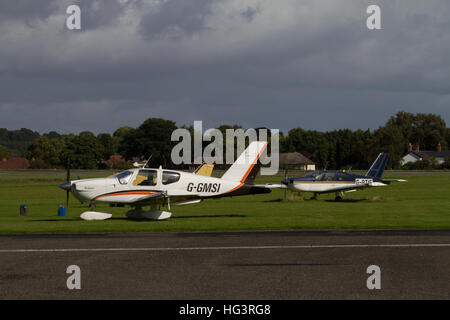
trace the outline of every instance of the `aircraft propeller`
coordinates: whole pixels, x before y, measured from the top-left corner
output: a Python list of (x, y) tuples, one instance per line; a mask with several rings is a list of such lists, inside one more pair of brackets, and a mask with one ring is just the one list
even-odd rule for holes
[(66, 182), (62, 184), (59, 185), (60, 188), (64, 190), (66, 190), (66, 207), (68, 210), (69, 204), (69, 196), (72, 185), (71, 186), (70, 175), (70, 158), (67, 159), (66, 168)]
[[(66, 176), (66, 182), (69, 183), (70, 183), (70, 158), (68, 158), (67, 162), (67, 166), (66, 171), (67, 169)], [(69, 204), (69, 198), (70, 190), (69, 188), (66, 192), (66, 207), (68, 210)]]
[[(288, 166), (286, 166), (285, 171), (285, 180), (289, 179), (288, 178)], [(286, 200), (287, 194), (287, 189), (284, 189), (284, 200)]]

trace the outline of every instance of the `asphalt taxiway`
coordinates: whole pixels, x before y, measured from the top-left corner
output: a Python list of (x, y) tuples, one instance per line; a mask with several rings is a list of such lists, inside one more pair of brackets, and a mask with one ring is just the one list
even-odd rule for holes
[[(47, 235), (0, 235), (0, 299), (355, 299), (450, 299), (450, 230), (290, 230), (282, 231), (155, 233), (71, 234)], [(76, 265), (80, 267), (81, 290), (69, 290), (66, 283), (69, 276), (66, 272), (69, 265)], [(381, 289), (367, 289), (367, 279), (372, 275), (367, 273), (367, 268), (372, 265), (379, 266)]]

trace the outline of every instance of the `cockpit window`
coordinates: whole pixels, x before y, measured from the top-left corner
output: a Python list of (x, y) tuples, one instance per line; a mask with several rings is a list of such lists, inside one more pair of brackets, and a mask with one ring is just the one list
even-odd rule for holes
[(348, 174), (340, 172), (340, 173), (337, 174), (337, 181), (344, 181), (348, 180)]
[(165, 185), (177, 182), (180, 178), (180, 174), (175, 172), (165, 171), (163, 171), (162, 182)]
[(155, 170), (139, 170), (139, 171), (133, 183), (134, 186), (155, 186), (157, 183), (157, 171)]
[(333, 181), (335, 178), (335, 172), (326, 172), (316, 177), (316, 180), (327, 181)]
[(131, 177), (133, 173), (132, 171), (125, 171), (120, 173), (115, 176), (118, 180), (120, 184), (128, 184)]

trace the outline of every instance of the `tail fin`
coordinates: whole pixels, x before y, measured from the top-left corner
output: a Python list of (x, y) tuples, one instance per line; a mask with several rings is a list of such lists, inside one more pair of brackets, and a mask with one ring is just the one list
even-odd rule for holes
[(222, 179), (244, 183), (252, 184), (255, 177), (259, 170), (260, 166), (258, 160), (269, 142), (263, 141), (253, 141), (248, 147), (238, 158), (228, 170), (223, 174)]
[(369, 176), (377, 178), (381, 178), (382, 175), (387, 163), (389, 159), (389, 153), (380, 153), (377, 158), (371, 166), (369, 170), (367, 171), (366, 176)]

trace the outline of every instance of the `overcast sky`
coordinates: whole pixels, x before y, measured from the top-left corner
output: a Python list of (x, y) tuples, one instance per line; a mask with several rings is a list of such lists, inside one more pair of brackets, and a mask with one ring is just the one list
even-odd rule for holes
[[(375, 129), (398, 111), (437, 113), (450, 125), (450, 2), (446, 0), (369, 0), (82, 0), (17, 0), (0, 2), (0, 128), (16, 129), (24, 127), (44, 133), (54, 130), (63, 133), (85, 131), (112, 133), (121, 126), (138, 127), (146, 118), (157, 117), (173, 120), (179, 125), (193, 125), (193, 120), (204, 120), (204, 129), (226, 123), (254, 127), (266, 126), (284, 131), (297, 127), (326, 131), (339, 128)], [(67, 7), (72, 4), (81, 6), (81, 31), (70, 31), (66, 29)], [(367, 30), (367, 6), (374, 3), (381, 7), (381, 30)]]

